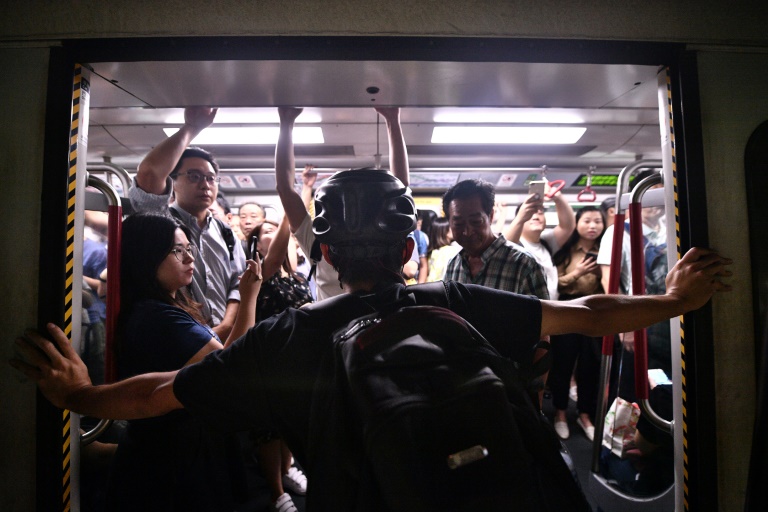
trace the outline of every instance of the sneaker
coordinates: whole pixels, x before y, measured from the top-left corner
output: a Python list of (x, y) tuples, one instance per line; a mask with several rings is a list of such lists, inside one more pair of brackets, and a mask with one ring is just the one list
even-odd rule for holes
[(555, 421), (554, 426), (555, 431), (560, 438), (564, 440), (569, 438), (569, 430), (568, 425), (566, 421)]
[(305, 495), (307, 490), (307, 478), (302, 471), (293, 466), (288, 471), (288, 473), (283, 475), (282, 478), (283, 487), (290, 492), (300, 495)]
[(575, 385), (570, 387), (569, 392), (569, 397), (572, 401), (577, 402), (578, 402), (577, 386), (576, 387)]
[(298, 512), (298, 510), (295, 506), (289, 494), (284, 493), (270, 506), (271, 511), (276, 512)]
[(580, 417), (578, 418), (577, 418), (576, 422), (581, 428), (584, 432), (587, 438), (591, 441), (593, 441), (594, 437), (595, 427), (591, 425), (587, 426), (583, 422)]

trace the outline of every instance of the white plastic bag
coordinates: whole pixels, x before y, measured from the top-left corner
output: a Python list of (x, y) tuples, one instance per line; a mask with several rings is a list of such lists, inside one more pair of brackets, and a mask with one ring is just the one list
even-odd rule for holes
[(628, 449), (634, 447), (634, 436), (636, 431), (636, 427), (640, 416), (640, 407), (635, 403), (631, 403), (617, 396), (606, 415), (604, 431), (602, 444), (620, 458), (624, 458)]

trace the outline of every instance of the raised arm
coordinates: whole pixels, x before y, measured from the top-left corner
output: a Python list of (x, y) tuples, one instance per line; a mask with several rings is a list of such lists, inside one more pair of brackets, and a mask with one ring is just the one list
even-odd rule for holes
[(505, 239), (514, 243), (520, 243), (520, 239), (522, 235), (524, 224), (538, 211), (543, 208), (543, 199), (537, 194), (530, 194), (521, 205), (521, 206), (515, 217), (508, 227), (503, 232)]
[(48, 324), (47, 328), (54, 341), (53, 343), (36, 332), (28, 331), (23, 338), (17, 338), (16, 343), (25, 360), (13, 359), (9, 364), (36, 382), (44, 396), (56, 406), (97, 418), (120, 419), (134, 419), (158, 416), (183, 407), (173, 394), (173, 383), (177, 372), (156, 373), (140, 375), (114, 384), (99, 386), (92, 385), (85, 365), (70, 344), (65, 334), (55, 324)]
[(591, 336), (599, 336), (624, 332), (630, 332), (702, 307), (717, 292), (732, 289), (718, 278), (733, 275), (725, 267), (733, 262), (708, 249), (694, 248), (687, 252), (668, 274), (666, 281), (667, 291), (666, 295), (648, 296), (595, 295), (569, 301), (542, 301), (542, 336), (566, 333), (579, 333)]
[(290, 232), (287, 217), (285, 214), (278, 226), (277, 230), (273, 239), (269, 246), (262, 265), (262, 272), (266, 279), (271, 278), (275, 273), (279, 272), (282, 265), (288, 253), (288, 247), (290, 239)]
[(294, 147), (292, 134), (295, 121), (304, 109), (291, 107), (279, 107), (278, 111), (280, 118), (280, 130), (275, 152), (275, 170), (276, 186), (285, 214), (288, 219), (291, 230), (295, 232), (307, 216), (307, 211), (300, 195), (294, 188), (295, 174), (295, 168)]
[(301, 195), (306, 211), (313, 215), (313, 206), (312, 204), (314, 192), (314, 187), (317, 178), (317, 174), (314, 170), (314, 166), (308, 163), (302, 173), (302, 188)]
[(185, 123), (176, 133), (161, 142), (148, 153), (138, 166), (135, 181), (138, 186), (146, 192), (159, 195), (164, 193), (166, 188), (166, 180), (173, 170), (182, 154), (196, 136), (203, 130), (212, 124), (217, 112), (216, 108), (202, 107), (186, 107), (185, 112)]
[(407, 150), (402, 132), (400, 121), (400, 107), (378, 107), (374, 109), (386, 120), (388, 136), (389, 152), (389, 164), (391, 173), (406, 185), (409, 185), (409, 166)]
[(256, 318), (257, 300), (262, 282), (262, 268), (260, 262), (249, 259), (246, 263), (247, 267), (240, 279), (239, 287), (241, 299), (236, 318), (234, 324), (224, 345), (225, 348), (229, 346), (237, 339), (244, 335), (249, 329), (255, 325)]
[(553, 230), (553, 234), (558, 247), (562, 247), (574, 231), (575, 227), (575, 215), (573, 209), (560, 192), (557, 192), (553, 198), (558, 218), (558, 224)]

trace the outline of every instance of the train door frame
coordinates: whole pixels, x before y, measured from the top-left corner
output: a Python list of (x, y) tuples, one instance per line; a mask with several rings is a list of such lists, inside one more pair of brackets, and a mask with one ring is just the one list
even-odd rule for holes
[[(87, 39), (64, 41), (50, 51), (44, 156), (41, 241), (40, 272), (38, 319), (62, 321), (66, 279), (61, 270), (61, 255), (66, 254), (66, 218), (67, 162), (62, 155), (69, 152), (70, 108), (73, 69), (77, 63), (134, 61), (275, 60), (408, 60), (470, 62), (474, 61), (527, 62), (587, 64), (640, 64), (666, 66), (670, 69), (671, 113), (675, 134), (680, 248), (684, 250), (696, 245), (707, 245), (707, 233), (703, 141), (700, 125), (699, 96), (695, 54), (680, 44), (619, 41), (436, 37), (333, 37), (315, 36), (257, 37), (196, 37)], [(688, 420), (687, 427), (688, 458), (684, 486), (687, 509), (715, 510), (717, 506), (717, 461), (714, 400), (714, 353), (711, 309), (706, 307), (685, 317), (687, 345), (685, 351)], [(61, 414), (38, 394), (37, 449), (38, 510), (55, 510), (62, 507), (61, 430)], [(689, 173), (689, 169), (701, 170), (699, 174)]]

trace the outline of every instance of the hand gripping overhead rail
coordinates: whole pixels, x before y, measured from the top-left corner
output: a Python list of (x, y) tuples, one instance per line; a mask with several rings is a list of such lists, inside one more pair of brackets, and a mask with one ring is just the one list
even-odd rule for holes
[[(97, 189), (103, 193), (108, 203), (108, 237), (110, 248), (107, 255), (107, 289), (105, 362), (105, 383), (115, 382), (116, 374), (114, 356), (114, 342), (117, 318), (120, 307), (120, 260), (121, 246), (122, 212), (121, 200), (115, 189), (111, 185), (96, 177), (89, 175), (87, 179), (88, 185)], [(92, 442), (112, 425), (112, 420), (102, 419), (93, 429), (81, 435), (81, 445), (86, 446)]]
[[(651, 510), (672, 510), (674, 506), (674, 486), (655, 496), (635, 496), (625, 492), (610, 484), (600, 473), (600, 457), (607, 407), (614, 341), (614, 335), (603, 336), (600, 381), (593, 445), (592, 470), (590, 474), (590, 491), (601, 509), (629, 512), (647, 512)], [(624, 168), (619, 175), (616, 193), (614, 227), (624, 226), (625, 210), (629, 208), (630, 222), (630, 242), (633, 294), (644, 294), (644, 249), (642, 229), (642, 199), (646, 192), (653, 186), (662, 182), (661, 174), (649, 177), (636, 185), (631, 194), (626, 194), (631, 176), (643, 169), (662, 169), (662, 161), (643, 160), (635, 162)], [(641, 409), (649, 420), (664, 430), (671, 432), (674, 424), (660, 417), (652, 410), (648, 401), (647, 352), (646, 331), (635, 331), (635, 377), (636, 395), (640, 401)], [(621, 270), (624, 229), (614, 228), (609, 279), (609, 288), (605, 293), (618, 294)], [(654, 191), (646, 197), (646, 206), (664, 205), (662, 190)]]

